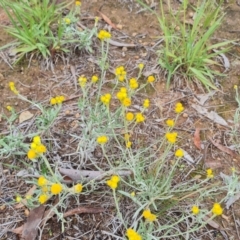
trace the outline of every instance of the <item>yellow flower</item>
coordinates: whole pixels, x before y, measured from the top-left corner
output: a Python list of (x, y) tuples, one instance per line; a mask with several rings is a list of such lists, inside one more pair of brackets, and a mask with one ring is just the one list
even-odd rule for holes
[(108, 137), (103, 135), (104, 136), (100, 136), (97, 138), (97, 142), (100, 144), (104, 144), (108, 142)]
[(175, 123), (176, 122), (172, 119), (168, 119), (166, 122), (166, 124), (170, 127), (174, 127)]
[(238, 86), (236, 85), (234, 85), (234, 89), (237, 90), (238, 88)]
[(41, 140), (40, 135), (39, 137), (38, 135), (33, 138), (33, 143), (36, 143), (34, 144), (40, 145), (41, 144)]
[(36, 146), (35, 150), (36, 152), (41, 154), (46, 152), (47, 151), (46, 147), (42, 144), (41, 144), (37, 146)]
[(56, 98), (51, 98), (50, 100), (50, 104), (53, 105), (57, 104), (57, 102)]
[(106, 183), (110, 188), (115, 189), (116, 189), (120, 180), (120, 177), (116, 175), (113, 175), (110, 180), (107, 180)]
[(126, 107), (129, 107), (131, 104), (131, 99), (127, 97), (128, 98), (124, 98), (122, 101), (122, 105)]
[(32, 160), (38, 157), (38, 155), (36, 151), (32, 149), (30, 149), (27, 154), (28, 158), (31, 160)]
[(71, 22), (72, 21), (68, 18), (64, 18), (64, 22), (69, 25)]
[(136, 79), (135, 78), (131, 78), (129, 81), (129, 87), (134, 90), (135, 89), (137, 89), (139, 85)]
[(131, 148), (132, 142), (131, 141), (127, 141), (126, 144), (126, 148)]
[(143, 63), (139, 63), (138, 66), (141, 71), (144, 67), (144, 64)]
[(176, 140), (178, 134), (175, 132), (167, 132), (165, 135), (165, 136), (168, 141), (169, 142), (173, 144), (177, 141)]
[(130, 134), (126, 133), (124, 136), (125, 141), (129, 141), (130, 137)]
[(144, 115), (140, 112), (141, 113), (136, 113), (135, 117), (136, 119), (136, 123), (139, 123), (144, 121), (145, 119)]
[(46, 185), (48, 181), (47, 180), (44, 176), (40, 176), (38, 179), (38, 185), (41, 187)]
[(79, 85), (83, 88), (86, 86), (87, 78), (82, 75), (82, 76), (79, 77), (78, 82), (79, 80)]
[(75, 1), (75, 5), (77, 6), (81, 6), (81, 2), (79, 1)]
[(58, 96), (55, 98), (57, 103), (60, 104), (64, 101), (65, 101), (65, 97), (61, 95), (59, 96)]
[(82, 184), (76, 184), (73, 188), (75, 193), (79, 193), (82, 192), (83, 187)]
[(192, 213), (195, 215), (197, 215), (200, 211), (199, 207), (195, 205), (192, 207)]
[(63, 189), (61, 184), (57, 183), (53, 183), (55, 184), (52, 184), (51, 189), (51, 193), (55, 195), (61, 193), (62, 189)]
[(144, 210), (142, 216), (147, 220), (151, 222), (156, 220), (156, 218), (157, 218), (155, 214), (152, 214), (150, 210)]
[(115, 74), (119, 81), (121, 81), (121, 82), (125, 80), (127, 72), (126, 74), (126, 72), (124, 67), (122, 66), (120, 66), (115, 69)]
[(131, 197), (135, 197), (136, 193), (135, 195), (135, 192), (131, 192), (130, 195)]
[(140, 236), (135, 230), (134, 230), (130, 228), (128, 230), (127, 228), (126, 235), (127, 236), (129, 240), (142, 240), (141, 234)]
[(8, 106), (5, 108), (9, 111), (12, 111), (14, 109), (10, 106)]
[(41, 203), (39, 204), (44, 204), (48, 199), (48, 195), (44, 194), (41, 194), (38, 199), (38, 201)]
[(218, 215), (222, 215), (223, 211), (223, 210), (220, 204), (218, 203), (214, 203), (212, 210), (211, 210), (213, 214)]
[(177, 151), (176, 149), (175, 156), (180, 158), (184, 156), (184, 153), (182, 149), (178, 149)]
[(50, 190), (48, 186), (44, 185), (46, 186), (42, 186), (41, 189), (42, 192), (45, 193), (49, 192), (49, 190)]
[(148, 76), (147, 81), (149, 83), (151, 83), (155, 81), (155, 77), (151, 75), (152, 76)]
[(237, 172), (236, 171), (236, 168), (235, 167), (231, 167), (232, 174), (233, 173)]
[(94, 83), (95, 83), (99, 80), (98, 76), (94, 75), (93, 75), (91, 80), (93, 84)]
[(175, 107), (175, 111), (176, 113), (180, 113), (184, 111), (184, 107), (183, 107), (182, 103), (178, 102), (179, 103), (176, 103)]
[(14, 200), (18, 203), (22, 201), (21, 195), (20, 197), (19, 195), (15, 197), (17, 198)]
[(143, 107), (145, 108), (149, 108), (150, 104), (150, 100), (149, 99), (145, 99), (143, 103)]
[(15, 87), (15, 83), (13, 82), (9, 82), (9, 87), (12, 92), (16, 94), (18, 94), (18, 92)]
[(127, 112), (125, 116), (125, 119), (128, 121), (132, 121), (134, 118), (134, 114), (131, 112)]
[(127, 89), (123, 87), (122, 87), (118, 93), (117, 91), (117, 98), (121, 101), (126, 98), (127, 98)]
[(98, 38), (102, 41), (106, 40), (111, 38), (111, 35), (108, 31), (104, 30), (100, 30), (97, 36), (98, 36)]
[(111, 94), (107, 93), (108, 94), (102, 95), (100, 99), (103, 104), (108, 105), (109, 105), (111, 98)]
[(206, 170), (207, 176), (207, 178), (213, 178), (214, 176), (214, 174), (211, 168), (210, 168)]

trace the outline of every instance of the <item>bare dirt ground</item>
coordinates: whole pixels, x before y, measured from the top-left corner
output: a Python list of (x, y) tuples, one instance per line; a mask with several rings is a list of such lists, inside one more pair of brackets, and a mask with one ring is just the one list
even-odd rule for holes
[[(144, 75), (154, 74), (158, 80), (154, 89), (149, 89), (148, 95), (153, 105), (149, 114), (155, 124), (143, 127), (149, 131), (153, 131), (155, 135), (160, 133), (165, 119), (173, 115), (172, 109), (174, 102), (181, 101), (187, 110), (177, 123), (176, 129), (181, 132), (180, 144), (196, 161), (193, 166), (186, 163), (186, 167), (193, 167), (197, 173), (207, 167), (211, 167), (217, 172), (223, 172), (228, 173), (233, 166), (240, 172), (240, 159), (236, 159), (215, 147), (207, 137), (211, 136), (214, 140), (224, 145), (230, 145), (228, 133), (232, 125), (233, 115), (237, 105), (234, 99), (234, 93), (233, 86), (240, 83), (240, 47), (237, 43), (227, 56), (231, 64), (231, 68), (227, 71), (227, 77), (219, 80), (223, 92), (217, 92), (205, 102), (204, 107), (217, 113), (224, 118), (229, 126), (223, 126), (206, 118), (193, 108), (193, 104), (199, 103), (199, 94), (203, 93), (196, 89), (170, 87), (170, 91), (165, 89), (164, 74), (156, 63), (157, 56), (156, 51), (162, 34), (155, 16), (143, 9), (133, 1), (125, 0), (106, 1), (102, 0), (82, 1), (82, 18), (81, 22), (84, 26), (91, 27), (96, 16), (100, 16), (99, 11), (108, 16), (114, 24), (121, 26), (120, 30), (114, 30), (100, 17), (100, 28), (111, 29), (112, 33), (112, 39), (121, 43), (134, 43), (137, 47), (130, 47), (110, 45), (110, 70), (120, 65), (125, 65), (130, 76), (136, 72), (135, 67), (138, 63), (145, 63)], [(64, 95), (67, 99), (60, 114), (57, 126), (52, 134), (61, 143), (54, 157), (60, 157), (65, 164), (72, 162), (74, 167), (74, 160), (64, 156), (72, 150), (68, 147), (71, 141), (65, 138), (66, 133), (73, 132), (79, 114), (72, 100), (80, 94), (76, 87), (77, 77), (83, 74), (92, 74), (99, 71), (93, 61), (99, 53), (97, 46), (97, 41), (95, 41), (93, 54), (82, 52), (78, 53), (70, 58), (66, 58), (64, 62), (60, 60), (54, 65), (54, 70), (44, 68), (37, 60), (33, 59), (29, 67), (27, 61), (11, 68), (8, 52), (2, 51), (0, 66), (0, 99), (1, 113), (8, 115), (6, 105), (13, 105), (18, 112), (27, 110), (35, 115), (39, 114), (35, 109), (29, 108), (28, 104), (17, 99), (9, 90), (8, 85), (9, 81), (15, 81), (18, 86), (19, 91), (30, 99), (47, 104), (51, 96)], [(113, 203), (104, 195), (100, 196), (102, 188), (95, 197), (83, 196), (79, 199), (83, 206), (104, 208), (104, 212), (95, 214), (83, 214), (66, 217), (65, 231), (61, 234), (61, 223), (57, 223), (56, 216), (49, 220), (42, 233), (42, 239), (87, 239), (96, 240), (113, 239), (108, 233), (113, 230), (114, 218)], [(1, 239), (18, 239), (17, 235), (8, 231), (22, 225), (26, 220), (26, 208), (16, 209), (5, 204), (15, 198), (15, 193), (25, 193), (29, 188), (21, 178), (17, 176), (19, 169), (9, 169), (1, 164), (3, 163), (12, 164), (20, 167), (24, 166), (16, 159), (0, 159), (0, 225)], [(237, 201), (234, 206), (225, 212), (225, 218), (220, 218), (216, 220), (222, 227), (226, 235), (224, 235), (218, 230), (209, 227), (209, 236), (200, 239), (239, 239), (238, 231), (240, 218), (240, 202)], [(234, 39), (239, 40), (240, 28), (240, 7), (235, 3), (225, 3), (226, 16), (224, 23), (214, 38), (218, 39)], [(201, 137), (205, 150), (200, 151), (194, 146), (193, 139), (196, 128), (201, 128)], [(0, 37), (0, 45), (2, 46), (12, 40), (1, 28)], [(9, 25), (9, 20), (0, 8), (0, 22), (4, 25)], [(7, 132), (6, 122), (0, 118), (0, 136)], [(76, 202), (70, 199), (68, 209), (76, 207)], [(121, 230), (114, 233), (123, 236)], [(19, 125), (19, 129), (24, 130), (24, 125)], [(153, 1), (157, 7), (158, 1)], [(179, 4), (178, 0), (173, 3)]]

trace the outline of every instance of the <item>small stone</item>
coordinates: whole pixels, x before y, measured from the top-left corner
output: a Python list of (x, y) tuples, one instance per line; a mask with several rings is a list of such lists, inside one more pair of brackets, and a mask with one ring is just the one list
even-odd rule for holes
[(80, 116), (80, 114), (78, 113), (74, 115), (76, 116), (74, 117), (79, 118)]
[(132, 32), (132, 37), (134, 37), (138, 34), (135, 32), (133, 34)]
[(188, 114), (187, 113), (183, 113), (183, 117), (186, 118), (188, 117)]

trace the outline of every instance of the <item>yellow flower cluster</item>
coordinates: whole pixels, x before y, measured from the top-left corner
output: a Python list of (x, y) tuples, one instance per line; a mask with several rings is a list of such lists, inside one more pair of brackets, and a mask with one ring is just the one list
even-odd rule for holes
[(115, 74), (117, 78), (120, 82), (123, 82), (125, 80), (127, 72), (126, 74), (126, 72), (124, 67), (122, 66), (120, 66), (115, 69)]
[(18, 94), (18, 91), (16, 90), (15, 83), (13, 82), (9, 82), (9, 87), (11, 91), (15, 94)]
[(155, 77), (151, 75), (149, 77), (148, 75), (147, 82), (149, 83), (153, 83), (155, 81)]
[(129, 87), (134, 90), (137, 89), (139, 85), (136, 79), (135, 78), (131, 78), (129, 81)]
[(106, 40), (111, 38), (111, 33), (107, 32), (109, 31), (104, 30), (100, 30), (97, 36), (98, 36), (98, 38), (102, 41)]
[(105, 94), (100, 97), (101, 102), (106, 105), (108, 106), (110, 102), (111, 98), (111, 94), (109, 93)]
[(145, 116), (140, 112), (138, 114), (137, 112), (135, 116), (136, 120), (136, 123), (140, 123), (144, 121), (145, 120)]
[(100, 144), (104, 144), (108, 142), (108, 137), (104, 135), (103, 136), (99, 136), (97, 139), (97, 142)]
[(64, 18), (64, 21), (68, 26), (71, 22), (72, 21), (68, 18)]
[(127, 236), (129, 240), (142, 240), (141, 234), (140, 236), (135, 230), (134, 230), (130, 228), (128, 230), (127, 228), (126, 235)]
[(82, 192), (83, 187), (82, 184), (77, 184), (73, 186), (74, 193), (78, 193)]
[(13, 109), (14, 108), (8, 105), (6, 108), (8, 111), (12, 111)]
[(213, 214), (218, 215), (222, 215), (223, 211), (223, 210), (220, 204), (218, 203), (214, 203), (212, 210), (211, 210)]
[(149, 99), (145, 99), (143, 103), (143, 107), (146, 109), (149, 108), (150, 104), (150, 100)]
[(128, 107), (131, 105), (131, 99), (128, 97), (127, 90), (125, 87), (122, 87), (117, 93), (116, 95), (119, 100), (122, 104), (123, 106)]
[(182, 103), (178, 102), (179, 103), (176, 103), (175, 107), (175, 111), (176, 113), (180, 113), (184, 111), (184, 107), (183, 107)]
[(214, 176), (213, 170), (210, 168), (206, 170), (207, 176), (207, 178), (213, 178)]
[(131, 112), (127, 112), (125, 115), (125, 119), (128, 121), (132, 121), (134, 118), (134, 114)]
[(139, 63), (138, 66), (141, 71), (144, 67), (144, 64), (143, 63)]
[(81, 6), (81, 2), (79, 1), (75, 1), (75, 5), (77, 6)]
[(184, 156), (184, 151), (182, 149), (178, 149), (177, 151), (176, 149), (175, 156), (180, 158)]
[(178, 135), (177, 132), (167, 132), (165, 135), (165, 136), (169, 143), (174, 144), (176, 142), (177, 136)]
[(31, 160), (32, 160), (39, 157), (39, 156), (47, 151), (46, 147), (41, 143), (41, 139), (40, 136), (35, 136), (33, 139), (33, 141), (30, 146), (31, 147), (27, 154), (28, 158)]
[(124, 136), (124, 139), (126, 143), (126, 148), (130, 148), (132, 146), (132, 142), (130, 140), (130, 135), (126, 133)]
[(156, 216), (155, 214), (152, 214), (150, 210), (144, 210), (142, 215), (146, 220), (150, 222), (155, 221), (157, 217)]
[(192, 213), (195, 215), (199, 214), (200, 210), (198, 206), (194, 205), (192, 208)]
[(38, 179), (38, 185), (41, 187), (45, 186), (46, 184), (47, 186), (48, 181), (47, 180), (44, 176), (40, 176)]
[(62, 104), (63, 101), (65, 101), (65, 97), (61, 95), (60, 95), (58, 96), (57, 96), (53, 98), (50, 99), (50, 103), (51, 105)]
[(83, 88), (85, 87), (87, 82), (87, 78), (83, 75), (78, 78), (79, 85)]
[(113, 175), (110, 180), (107, 180), (106, 183), (109, 187), (113, 189), (113, 190), (116, 189), (120, 180), (120, 177), (116, 175)]
[(175, 123), (176, 122), (172, 119), (168, 119), (166, 122), (166, 124), (170, 127), (174, 127)]
[(62, 192), (63, 188), (61, 184), (59, 183), (54, 183), (53, 185), (52, 183), (51, 189), (51, 193), (54, 195), (56, 195)]
[(98, 82), (99, 79), (97, 75), (93, 75), (91, 79), (92, 83), (94, 83)]

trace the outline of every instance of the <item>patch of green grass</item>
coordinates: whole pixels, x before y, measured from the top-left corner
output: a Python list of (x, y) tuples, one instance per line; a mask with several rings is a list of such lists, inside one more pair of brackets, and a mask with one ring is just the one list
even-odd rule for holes
[[(173, 10), (170, 1), (168, 1), (168, 11), (165, 10), (162, 1), (160, 1), (160, 14), (152, 10), (140, 0), (136, 1), (146, 7), (156, 15), (158, 19), (160, 27), (163, 32), (164, 44), (159, 50), (159, 58), (158, 62), (162, 68), (167, 71), (167, 88), (169, 88), (171, 82), (178, 77), (186, 79), (190, 81), (200, 82), (206, 89), (217, 89), (214, 85), (214, 78), (217, 76), (224, 76), (218, 71), (214, 70), (213, 66), (221, 66), (216, 60), (216, 57), (230, 49), (226, 46), (232, 41), (226, 41), (213, 44), (210, 40), (222, 22), (224, 15), (221, 9), (221, 4), (216, 5), (215, 1), (198, 1), (195, 7), (190, 5), (188, 0), (183, 0), (180, 8), (176, 11)], [(188, 19), (188, 11), (190, 8), (194, 13), (191, 20)]]

